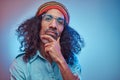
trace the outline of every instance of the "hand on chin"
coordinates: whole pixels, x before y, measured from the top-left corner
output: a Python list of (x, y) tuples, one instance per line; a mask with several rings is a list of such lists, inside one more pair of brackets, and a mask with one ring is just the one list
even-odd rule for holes
[(46, 35), (41, 35), (40, 37), (42, 42), (45, 44), (49, 42), (53, 42), (52, 41), (57, 39), (58, 38), (54, 35), (50, 34), (44, 34)]

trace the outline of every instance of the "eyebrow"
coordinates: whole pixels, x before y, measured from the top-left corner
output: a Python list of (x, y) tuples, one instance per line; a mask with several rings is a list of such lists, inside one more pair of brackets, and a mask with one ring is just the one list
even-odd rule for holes
[(43, 15), (51, 15), (56, 18), (62, 18), (64, 21), (64, 17), (54, 16), (51, 14), (44, 13), (46, 14)]

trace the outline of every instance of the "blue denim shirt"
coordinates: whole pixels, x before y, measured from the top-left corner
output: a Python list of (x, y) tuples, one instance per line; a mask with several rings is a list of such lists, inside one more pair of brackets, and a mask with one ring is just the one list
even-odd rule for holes
[[(10, 80), (63, 80), (62, 77), (60, 70), (57, 64), (54, 62), (51, 64), (39, 53), (39, 50), (36, 55), (28, 62), (27, 63), (23, 61), (23, 55), (20, 56), (15, 59), (10, 67)], [(81, 68), (79, 64), (77, 64), (72, 66), (68, 65), (72, 72), (73, 73), (76, 75), (78, 75), (80, 78)]]

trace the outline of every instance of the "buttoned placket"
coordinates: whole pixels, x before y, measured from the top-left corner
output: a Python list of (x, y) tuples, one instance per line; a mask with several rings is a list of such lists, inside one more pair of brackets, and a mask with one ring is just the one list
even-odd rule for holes
[(51, 65), (48, 61), (46, 61), (46, 65), (50, 79), (51, 80), (56, 80), (55, 78), (54, 69), (53, 71), (54, 68), (53, 64), (54, 66), (53, 62)]

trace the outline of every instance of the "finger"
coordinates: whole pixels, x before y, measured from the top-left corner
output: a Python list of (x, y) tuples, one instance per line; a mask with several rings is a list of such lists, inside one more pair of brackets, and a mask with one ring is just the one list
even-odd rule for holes
[(53, 48), (49, 46), (47, 47), (45, 47), (45, 53), (50, 56), (51, 56), (51, 54), (53, 50)]
[(50, 43), (47, 43), (43, 46), (45, 47), (49, 46), (52, 47), (53, 46), (53, 42), (48, 42)]
[(49, 54), (50, 50), (50, 47), (45, 47), (45, 53), (48, 54)]
[(51, 37), (52, 36), (46, 35), (41, 35), (41, 39), (45, 39), (49, 41), (50, 42), (52, 42), (56, 40)]

